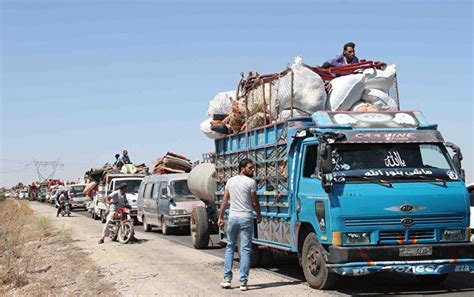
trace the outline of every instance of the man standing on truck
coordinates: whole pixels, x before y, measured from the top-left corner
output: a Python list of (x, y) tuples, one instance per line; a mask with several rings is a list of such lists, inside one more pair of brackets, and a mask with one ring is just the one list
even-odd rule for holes
[(119, 185), (118, 190), (112, 192), (104, 201), (104, 205), (108, 206), (109, 212), (106, 218), (106, 222), (103, 229), (101, 238), (98, 243), (100, 244), (104, 243), (104, 241), (108, 227), (108, 226), (113, 219), (117, 210), (128, 205), (128, 201), (126, 197), (126, 192), (127, 186), (126, 182)]
[(321, 67), (324, 68), (336, 67), (345, 66), (345, 65), (359, 63), (359, 59), (355, 56), (355, 43), (353, 42), (349, 42), (344, 45), (343, 49), (343, 53), (336, 56), (337, 57), (324, 63)]
[(218, 221), (218, 225), (222, 228), (224, 227), (224, 215), (227, 204), (230, 199), (230, 205), (227, 229), (227, 245), (225, 253), (224, 280), (221, 284), (221, 287), (226, 289), (231, 287), (233, 260), (237, 240), (240, 236), (240, 289), (245, 292), (248, 288), (247, 285), (250, 266), (251, 249), (254, 226), (252, 215), (253, 209), (256, 213), (256, 219), (257, 223), (261, 222), (260, 206), (256, 194), (257, 186), (256, 181), (252, 179), (254, 171), (254, 166), (251, 160), (245, 159), (239, 162), (239, 170), (240, 174), (229, 179), (226, 184)]

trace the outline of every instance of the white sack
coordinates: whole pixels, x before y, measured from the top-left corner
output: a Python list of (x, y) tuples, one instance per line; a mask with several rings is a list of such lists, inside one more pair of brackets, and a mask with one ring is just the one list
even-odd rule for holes
[[(280, 121), (284, 121), (291, 118), (291, 109), (287, 110), (284, 110), (281, 112), (280, 113), (277, 120)], [(300, 117), (309, 116), (309, 114), (305, 112), (295, 109), (293, 109), (293, 118)]]
[(333, 111), (345, 111), (349, 110), (355, 103), (361, 99), (365, 86), (364, 82), (369, 75), (367, 72), (362, 74), (354, 74), (342, 76), (336, 78), (331, 81), (332, 89), (329, 95), (329, 109)]
[(396, 74), (396, 65), (392, 64), (387, 66), (384, 70), (380, 70), (371, 68), (366, 70), (362, 73), (367, 73), (369, 76), (365, 83), (365, 89), (377, 89), (386, 92), (390, 89), (393, 84)]
[[(303, 65), (301, 57), (297, 57), (292, 67), (294, 75), (294, 99), (293, 108), (298, 109), (309, 114), (313, 113), (320, 110), (325, 110), (326, 105), (327, 95), (324, 87), (324, 83), (320, 76)], [(272, 89), (272, 111), (273, 117), (277, 115), (276, 110), (281, 111), (291, 109), (291, 74), (290, 72), (275, 83), (275, 85)], [(277, 105), (279, 106), (277, 110)]]
[(216, 139), (225, 136), (225, 135), (211, 130), (211, 124), (212, 118), (208, 118), (201, 123), (200, 126), (201, 131), (209, 138), (212, 139)]
[(226, 115), (230, 113), (232, 109), (231, 98), (235, 100), (236, 98), (236, 92), (234, 91), (227, 91), (225, 92), (221, 92), (216, 95), (208, 104), (208, 108), (207, 115), (211, 117), (215, 114), (222, 115)]
[(362, 99), (364, 101), (370, 103), (375, 106), (378, 110), (391, 111), (395, 111), (399, 110), (397, 101), (384, 92), (377, 89), (367, 89), (363, 92)]

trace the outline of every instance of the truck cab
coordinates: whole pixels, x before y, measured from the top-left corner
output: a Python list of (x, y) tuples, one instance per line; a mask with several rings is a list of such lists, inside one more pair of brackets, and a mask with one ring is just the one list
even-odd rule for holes
[(123, 183), (127, 184), (127, 190), (126, 194), (127, 200), (130, 206), (131, 206), (130, 213), (131, 216), (136, 219), (137, 215), (137, 200), (139, 188), (144, 176), (138, 177), (121, 177), (112, 179), (110, 183), (108, 188), (107, 195), (109, 195), (118, 188), (119, 185)]
[(90, 202), (90, 198), (83, 194), (84, 189), (88, 185), (84, 184), (72, 184), (67, 186), (67, 188), (68, 194), (70, 199), (71, 209), (80, 208), (86, 210), (87, 210), (87, 206)]
[[(297, 254), (306, 279), (311, 287), (321, 289), (331, 288), (337, 281), (339, 275), (357, 276), (386, 271), (414, 274), (422, 280), (441, 281), (451, 272), (474, 272), (474, 244), (468, 242), (471, 238), (469, 200), (460, 163), (462, 156), (458, 147), (444, 141), (436, 125), (430, 125), (420, 111), (375, 112), (321, 112), (314, 113), (311, 117), (292, 119), (284, 123), (277, 123), (252, 131), (216, 140), (217, 201), (221, 203), (226, 180), (236, 174), (235, 166), (240, 158), (247, 157), (255, 160), (257, 191), (263, 219), (261, 224), (255, 224), (253, 258), (268, 257), (262, 250), (277, 250)], [(453, 157), (448, 151), (448, 147), (455, 149)], [(225, 234), (221, 231), (221, 239), (225, 241)]]
[(127, 183), (127, 192), (126, 194), (128, 202), (132, 208), (130, 211), (130, 215), (136, 220), (137, 212), (137, 199), (138, 191), (141, 182), (145, 176), (145, 174), (129, 174), (115, 173), (111, 173), (106, 175), (102, 181), (98, 184), (98, 190), (94, 196), (94, 199), (89, 206), (91, 213), (93, 218), (98, 218), (105, 224), (106, 218), (107, 207), (104, 203), (104, 199), (108, 196), (114, 191), (118, 189), (118, 186), (122, 183)]

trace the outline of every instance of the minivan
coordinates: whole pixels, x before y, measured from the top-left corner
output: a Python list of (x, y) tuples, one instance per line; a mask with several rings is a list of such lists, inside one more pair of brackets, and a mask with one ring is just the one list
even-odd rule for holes
[(182, 174), (149, 175), (145, 177), (140, 185), (137, 203), (138, 209), (137, 218), (143, 225), (145, 232), (149, 232), (155, 226), (159, 227), (164, 235), (170, 234), (172, 230), (181, 227), (190, 227), (190, 217), (193, 209), (198, 206), (204, 206), (204, 203), (193, 195), (189, 189), (187, 183), (188, 174), (184, 173)]

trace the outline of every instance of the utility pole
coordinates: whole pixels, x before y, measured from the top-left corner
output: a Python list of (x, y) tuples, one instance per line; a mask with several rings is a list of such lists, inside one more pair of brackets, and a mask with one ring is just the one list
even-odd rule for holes
[[(33, 161), (27, 164), (26, 165), (26, 166), (30, 166), (34, 165), (36, 169), (38, 175), (38, 179), (40, 183), (44, 181), (46, 181), (53, 178), (56, 171), (58, 167), (62, 167), (65, 165), (59, 161), (59, 159), (55, 161), (38, 161), (34, 159), (33, 160)], [(50, 167), (49, 174), (43, 174), (44, 171), (48, 171), (46, 170)]]

